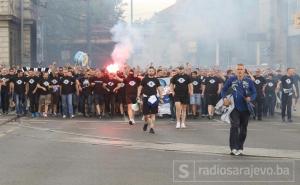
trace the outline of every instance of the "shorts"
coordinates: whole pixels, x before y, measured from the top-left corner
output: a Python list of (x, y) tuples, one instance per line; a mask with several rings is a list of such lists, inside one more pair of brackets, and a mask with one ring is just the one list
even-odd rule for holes
[(216, 105), (218, 101), (219, 97), (217, 94), (207, 94), (205, 98), (206, 100), (207, 105), (217, 106)]
[(201, 95), (199, 94), (193, 94), (190, 98), (190, 104), (193, 105), (201, 105)]
[(190, 103), (190, 99), (188, 95), (176, 95), (175, 93), (174, 99), (175, 103), (178, 102), (182, 103), (183, 104), (188, 105)]
[(45, 105), (43, 104), (47, 105), (51, 104), (51, 94), (47, 94), (49, 95), (40, 95), (39, 100), (39, 104), (41, 105)]
[(148, 98), (143, 98), (143, 115), (157, 114), (158, 112), (158, 104), (153, 106), (150, 106), (148, 103)]
[(134, 104), (137, 102), (136, 98), (137, 100), (137, 96), (135, 95), (127, 95), (126, 98), (126, 104)]
[(52, 104), (57, 105), (58, 104), (60, 99), (60, 95), (58, 91), (57, 93), (52, 93)]
[(94, 101), (95, 105), (100, 105), (104, 104), (104, 96), (101, 94), (94, 94)]
[(122, 104), (125, 105), (126, 103), (126, 98), (124, 93), (120, 93), (122, 94), (117, 94), (116, 97), (116, 103)]

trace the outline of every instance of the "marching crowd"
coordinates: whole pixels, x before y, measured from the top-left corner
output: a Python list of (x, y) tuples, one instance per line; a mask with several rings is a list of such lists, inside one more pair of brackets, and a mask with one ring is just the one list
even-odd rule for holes
[[(114, 117), (119, 115), (128, 116), (130, 125), (135, 123), (134, 116), (136, 113), (132, 105), (138, 105), (147, 123), (143, 128), (146, 132), (148, 125), (150, 126), (150, 132), (154, 133), (154, 126), (155, 116), (158, 112), (158, 105), (164, 102), (166, 94), (167, 94), (170, 105), (171, 118), (177, 121), (176, 128), (186, 128), (185, 122), (187, 115), (191, 114), (194, 119), (200, 117), (207, 117), (212, 120), (214, 116), (214, 109), (218, 101), (223, 98), (222, 91), (229, 79), (235, 75), (236, 71), (232, 70), (223, 71), (215, 69), (207, 70), (189, 67), (181, 67), (167, 69), (160, 67), (156, 68), (150, 67), (144, 71), (138, 67), (132, 68), (125, 66), (122, 70), (115, 73), (111, 73), (104, 69), (99, 69), (76, 67), (72, 66), (64, 67), (59, 67), (51, 66), (48, 68), (6, 68), (1, 66), (0, 71), (1, 108), (4, 115), (15, 109), (17, 116), (31, 115), (34, 119), (36, 117), (59, 116), (73, 118), (80, 113), (87, 117), (97, 116), (100, 120), (104, 117)], [(295, 69), (289, 68), (285, 71), (266, 69), (263, 70), (259, 69), (253, 71), (245, 70), (246, 76), (253, 82), (256, 94), (256, 98), (250, 101), (254, 104), (255, 114), (254, 119), (261, 120), (265, 117), (270, 116), (274, 116), (274, 112), (276, 107), (281, 110), (282, 121), (292, 122), (292, 112), (297, 102), (299, 93), (299, 84), (300, 77), (295, 73)], [(170, 84), (167, 92), (165, 92), (159, 79), (169, 77), (170, 79)], [(230, 87), (234, 89), (234, 85)]]

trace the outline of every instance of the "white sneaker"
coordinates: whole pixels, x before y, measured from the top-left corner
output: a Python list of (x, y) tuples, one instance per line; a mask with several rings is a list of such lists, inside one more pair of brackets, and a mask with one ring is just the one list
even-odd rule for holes
[(181, 126), (181, 128), (186, 128), (186, 127), (185, 123), (182, 123)]
[(238, 150), (239, 155), (243, 155), (243, 153), (244, 155), (243, 150), (239, 149), (241, 150)]
[(235, 149), (234, 148), (231, 152), (231, 154), (236, 156), (240, 155), (239, 151)]
[(180, 129), (181, 127), (180, 122), (177, 122), (176, 127), (176, 129)]
[(133, 119), (131, 120), (133, 124), (136, 124), (135, 120)]
[(63, 119), (67, 118), (66, 117), (66, 115), (63, 115)]
[(76, 115), (71, 115), (71, 118), (74, 118), (75, 116)]
[(43, 117), (47, 118), (47, 113), (43, 113)]

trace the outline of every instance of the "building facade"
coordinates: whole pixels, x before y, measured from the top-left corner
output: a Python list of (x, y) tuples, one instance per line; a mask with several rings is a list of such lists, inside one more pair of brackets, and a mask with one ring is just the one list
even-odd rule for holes
[[(34, 64), (36, 60), (36, 29), (37, 7), (38, 0), (0, 0), (0, 59), (0, 63), (6, 66), (21, 65), (25, 66), (29, 66)], [(23, 29), (23, 35), (22, 32), (22, 27)], [(21, 26), (23, 22), (23, 27)]]

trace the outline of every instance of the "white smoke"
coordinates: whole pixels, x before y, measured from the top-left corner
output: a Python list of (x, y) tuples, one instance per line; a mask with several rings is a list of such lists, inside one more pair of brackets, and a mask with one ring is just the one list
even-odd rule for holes
[(140, 65), (142, 68), (152, 63), (156, 66), (163, 66), (165, 67), (183, 65), (189, 63), (195, 66), (215, 65), (217, 57), (217, 47), (219, 47), (219, 53), (220, 63), (224, 65), (228, 65), (236, 60), (255, 61), (255, 48), (245, 38), (247, 33), (256, 32), (255, 15), (257, 14), (255, 7), (255, 2), (230, 0), (223, 1), (217, 0), (180, 0), (176, 5), (164, 11), (160, 12), (150, 19), (139, 23), (135, 23), (133, 27), (121, 22), (112, 28), (113, 40), (117, 43), (112, 55), (113, 60), (117, 63), (128, 63), (134, 66)]
[(128, 61), (135, 52), (135, 51), (141, 47), (141, 40), (142, 40), (138, 30), (128, 24), (125, 23), (121, 21), (119, 21), (111, 30), (112, 36), (113, 34), (112, 40), (116, 43), (113, 51), (111, 55), (113, 62), (118, 65), (121, 66), (128, 62)]

